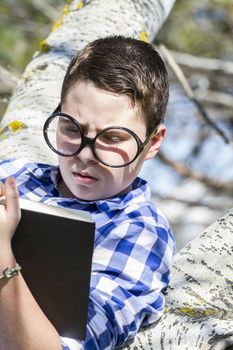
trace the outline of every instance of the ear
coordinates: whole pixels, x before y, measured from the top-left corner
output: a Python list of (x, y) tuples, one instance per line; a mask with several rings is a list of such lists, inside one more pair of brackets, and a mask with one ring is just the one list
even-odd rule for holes
[(157, 130), (157, 131), (152, 138), (149, 144), (150, 144), (147, 154), (145, 159), (147, 160), (153, 158), (158, 152), (165, 136), (166, 132), (166, 128), (164, 124), (160, 124)]

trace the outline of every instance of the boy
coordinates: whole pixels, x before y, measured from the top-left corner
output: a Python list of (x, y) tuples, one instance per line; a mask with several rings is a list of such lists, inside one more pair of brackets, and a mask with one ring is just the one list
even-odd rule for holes
[[(0, 178), (4, 181), (10, 175), (5, 185), (1, 185), (1, 194), (6, 193), (6, 207), (0, 206), (0, 272), (7, 267), (13, 268), (13, 278), (0, 280), (0, 349), (38, 349), (42, 350), (71, 349), (112, 349), (124, 345), (134, 337), (139, 327), (144, 326), (161, 318), (164, 306), (164, 298), (162, 291), (169, 283), (171, 262), (174, 251), (174, 239), (167, 222), (150, 201), (150, 193), (146, 182), (137, 176), (144, 161), (156, 155), (165, 136), (165, 127), (162, 122), (168, 97), (168, 85), (166, 69), (159, 55), (149, 44), (133, 39), (118, 36), (100, 39), (88, 44), (71, 62), (63, 82), (60, 105), (46, 122), (44, 128), (45, 139), (51, 149), (58, 154), (59, 167), (42, 164), (28, 163), (23, 160), (8, 160), (1, 163)], [(87, 335), (85, 342), (61, 338), (35, 302), (18, 269), (10, 246), (11, 240), (20, 218), (20, 212), (15, 179), (20, 197), (22, 197), (55, 205), (86, 210), (92, 214), (96, 224), (96, 233), (92, 272), (88, 314)], [(57, 129), (55, 138), (53, 133), (54, 127)]]

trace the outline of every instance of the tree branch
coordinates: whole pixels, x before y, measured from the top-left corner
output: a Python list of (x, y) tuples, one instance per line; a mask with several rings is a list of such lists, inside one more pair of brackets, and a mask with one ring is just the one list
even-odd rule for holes
[(198, 92), (200, 91), (195, 91), (195, 96), (197, 99), (201, 101), (223, 106), (226, 107), (233, 109), (233, 96), (229, 95), (231, 94), (224, 93), (217, 91), (210, 90), (206, 90), (206, 91), (202, 92), (204, 91)]
[(189, 200), (187, 199), (170, 196), (163, 195), (159, 194), (156, 194), (156, 198), (166, 201), (172, 201), (182, 203), (190, 207), (194, 207), (199, 206), (208, 208), (212, 210), (217, 210), (226, 211), (229, 207), (230, 206), (223, 202), (221, 203), (215, 204), (199, 200)]
[(50, 5), (48, 3), (46, 0), (27, 0), (30, 4), (38, 10), (46, 17), (53, 21), (54, 22), (55, 20), (56, 22), (59, 17), (60, 12), (55, 9)]
[(180, 162), (175, 162), (167, 158), (164, 153), (160, 150), (158, 154), (159, 159), (164, 163), (172, 168), (180, 175), (186, 177), (188, 177), (201, 182), (216, 191), (224, 191), (229, 193), (233, 193), (233, 182), (222, 182), (215, 180), (209, 178), (202, 174), (187, 167), (184, 163)]
[(207, 58), (195, 56), (188, 54), (174, 51), (170, 51), (172, 55), (178, 64), (186, 66), (192, 69), (205, 70), (216, 71), (220, 71), (224, 73), (225, 74), (233, 74), (233, 62), (225, 60), (218, 59), (212, 58)]
[(201, 115), (206, 122), (208, 124), (221, 136), (226, 143), (230, 143), (230, 141), (223, 131), (212, 121), (207, 112), (202, 105), (196, 98), (192, 89), (189, 83), (180, 67), (171, 53), (164, 44), (160, 43), (156, 43), (158, 46), (161, 53), (163, 54), (169, 65), (173, 71), (188, 97), (191, 99), (198, 109)]

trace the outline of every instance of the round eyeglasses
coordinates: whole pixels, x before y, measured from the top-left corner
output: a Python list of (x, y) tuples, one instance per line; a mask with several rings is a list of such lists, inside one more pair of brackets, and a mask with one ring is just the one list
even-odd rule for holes
[(86, 145), (90, 146), (95, 157), (104, 165), (117, 168), (126, 166), (133, 162), (140, 154), (151, 139), (155, 132), (148, 136), (144, 142), (131, 130), (123, 127), (109, 127), (98, 132), (94, 138), (92, 138), (85, 136), (81, 125), (71, 116), (65, 113), (55, 111), (46, 121), (43, 129), (44, 137), (49, 147), (56, 153), (61, 156), (68, 157), (78, 155)]

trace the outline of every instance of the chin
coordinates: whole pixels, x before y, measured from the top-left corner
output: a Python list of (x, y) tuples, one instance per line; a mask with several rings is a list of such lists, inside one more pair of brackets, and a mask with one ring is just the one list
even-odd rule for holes
[(81, 192), (74, 192), (73, 195), (75, 197), (78, 199), (86, 201), (94, 201), (102, 199), (104, 199), (104, 197), (102, 196), (95, 195), (94, 197), (92, 193), (89, 194)]

